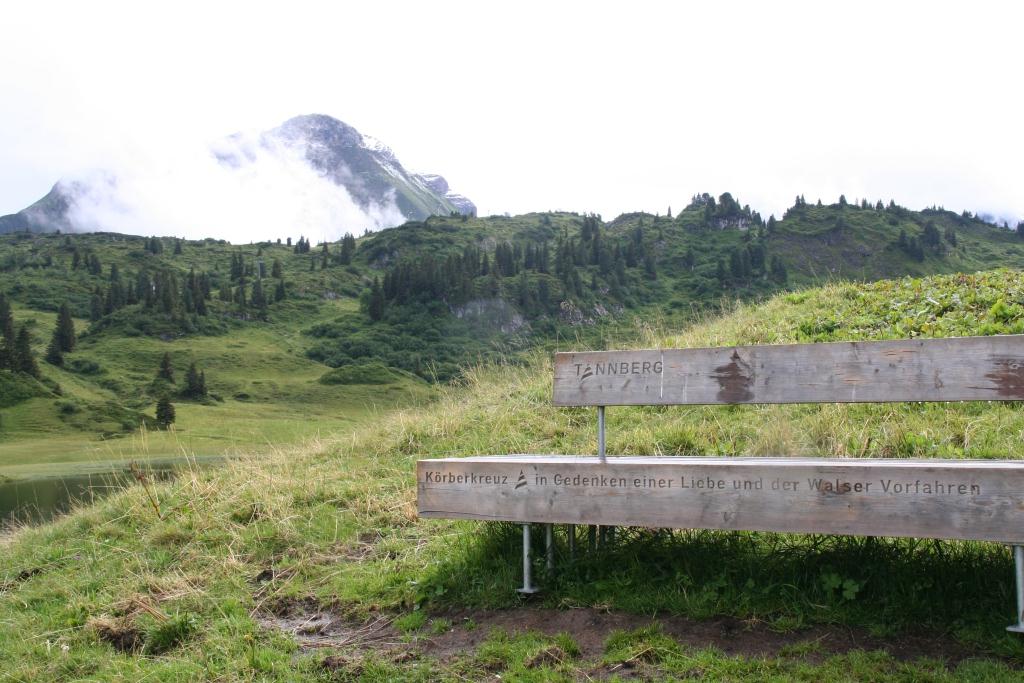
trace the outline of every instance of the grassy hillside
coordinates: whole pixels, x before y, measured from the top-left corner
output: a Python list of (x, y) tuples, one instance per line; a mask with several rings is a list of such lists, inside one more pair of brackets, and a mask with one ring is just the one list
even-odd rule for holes
[[(42, 528), (26, 529), (7, 541), (0, 559), (0, 621), (9, 635), (0, 646), (0, 668), (13, 680), (483, 680), (573, 680), (606, 677), (814, 680), (1019, 680), (1024, 643), (1002, 629), (1013, 618), (1010, 562), (1006, 548), (991, 544), (736, 533), (623, 531), (616, 546), (540, 577), (544, 588), (531, 607), (586, 610), (596, 624), (605, 611), (709, 620), (728, 628), (722, 647), (756, 636), (765, 646), (732, 654), (675, 631), (666, 619), (638, 629), (642, 616), (593, 643), (590, 627), (559, 634), (544, 630), (566, 612), (528, 612), (517, 593), (519, 540), (513, 526), (416, 519), (413, 469), (416, 458), (487, 453), (594, 452), (593, 412), (550, 406), (551, 367), (539, 354), (527, 365), (478, 368), (431, 406), (404, 411), (345, 437), (231, 462), (225, 469), (190, 472), (173, 483), (129, 490)], [(608, 410), (609, 452), (628, 454), (816, 454), (840, 457), (1019, 457), (1024, 414), (1018, 404), (856, 405), (618, 408)], [(1011, 332), (1024, 325), (1024, 275), (1007, 270), (972, 276), (946, 276), (862, 285), (840, 284), (778, 296), (761, 305), (741, 304), (689, 327), (636, 331), (637, 346), (685, 346)], [(518, 635), (487, 628), (495, 619), (489, 608), (504, 608), (535, 629)], [(477, 644), (445, 651), (435, 644), (458, 637)], [(840, 633), (849, 635), (850, 645), (836, 644)]]
[[(675, 217), (628, 213), (611, 221), (570, 213), (527, 214), (515, 217), (434, 217), (343, 243), (311, 246), (307, 241), (233, 245), (213, 240), (189, 241), (110, 235), (0, 235), (0, 290), (13, 300), (16, 326), (27, 326), (37, 357), (44, 356), (60, 304), (69, 303), (81, 341), (60, 368), (42, 362), (38, 381), (0, 372), (0, 477), (60, 470), (35, 466), (181, 454), (214, 455), (266, 443), (281, 443), (349, 426), (373, 411), (425, 398), (430, 384), (458, 380), (467, 364), (520, 359), (532, 349), (550, 349), (572, 339), (593, 349), (631, 335), (637, 319), (656, 325), (681, 325), (735, 300), (757, 301), (785, 289), (844, 278), (860, 279), (1024, 266), (1024, 244), (1016, 234), (970, 217), (937, 210), (914, 212), (892, 205), (810, 205), (800, 201), (779, 220), (764, 219), (726, 194), (716, 199), (702, 194)], [(389, 384), (322, 384), (318, 379), (333, 368), (352, 368), (356, 378), (383, 364)], [(206, 373), (210, 397), (201, 401), (181, 400), (182, 378), (192, 362)], [(152, 430), (155, 402), (166, 393), (177, 401), (178, 419), (174, 433)], [(170, 353), (178, 381), (173, 387), (154, 380), (163, 354)], [(267, 304), (255, 304), (257, 281)]]
[[(359, 277), (342, 269), (309, 272), (309, 258), (286, 246), (270, 245), (243, 250), (254, 270), (262, 260), (268, 281), (284, 280), (289, 290), (286, 299), (272, 304), (266, 322), (212, 297), (206, 318), (179, 312), (169, 315), (129, 305), (90, 323), (90, 304), (95, 290), (109, 287), (111, 266), (116, 266), (126, 282), (138, 272), (169, 270), (183, 279), (193, 269), (227, 281), (231, 259), (242, 249), (211, 241), (182, 243), (182, 254), (175, 254), (171, 239), (162, 254), (148, 252), (145, 239), (117, 235), (59, 236), (15, 235), (0, 244), (0, 289), (12, 298), (15, 326), (28, 326), (42, 373), (41, 381), (0, 371), (5, 397), (0, 403), (0, 478), (69, 473), (109, 467), (109, 462), (133, 459), (231, 454), (267, 444), (291, 443), (323, 433), (349, 429), (354, 424), (390, 408), (428, 400), (431, 390), (423, 379), (403, 372), (388, 372), (384, 384), (319, 382), (331, 369), (305, 355), (312, 339), (303, 333), (309, 324), (358, 311)], [(66, 300), (73, 308), (79, 340), (73, 352), (65, 355), (63, 368), (42, 361), (55, 323), (57, 307)], [(190, 363), (205, 371), (210, 396), (202, 401), (179, 398)], [(155, 401), (166, 392), (174, 397), (178, 418), (172, 431), (155, 430), (152, 420)], [(155, 380), (163, 354), (170, 354), (176, 377), (173, 386)], [(100, 273), (70, 267), (76, 248), (83, 262), (92, 254), (100, 261)], [(282, 278), (268, 277), (275, 259), (282, 263)]]

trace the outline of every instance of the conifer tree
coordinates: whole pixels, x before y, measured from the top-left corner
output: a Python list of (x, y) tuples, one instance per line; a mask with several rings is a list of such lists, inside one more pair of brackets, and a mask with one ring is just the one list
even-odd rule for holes
[(547, 278), (538, 278), (538, 291), (537, 296), (538, 302), (543, 309), (547, 310), (551, 303), (550, 288)]
[(730, 252), (730, 265), (729, 270), (733, 280), (742, 280), (745, 274), (744, 271), (742, 257), (738, 248), (733, 248)]
[(0, 335), (7, 341), (13, 344), (15, 335), (14, 333), (13, 318), (10, 304), (5, 294), (0, 293)]
[(728, 275), (724, 260), (720, 257), (717, 262), (716, 271), (716, 277), (720, 284), (725, 284), (728, 279)]
[(0, 292), (0, 335), (5, 330), (11, 318), (12, 314), (10, 303), (5, 293)]
[(173, 255), (182, 255), (182, 239), (176, 239), (173, 252)]
[(145, 309), (151, 309), (155, 303), (155, 293), (153, 283), (148, 273), (140, 270), (136, 279), (136, 285), (135, 290), (136, 296)]
[(921, 241), (917, 236), (909, 238), (907, 250), (911, 257), (918, 261), (923, 261), (925, 257), (924, 249)]
[(944, 238), (952, 247), (956, 247), (958, 243), (956, 234), (955, 229), (951, 226), (947, 226), (944, 232)]
[(35, 377), (40, 377), (40, 372), (34, 354), (31, 348), (31, 339), (27, 326), (23, 325), (19, 330), (16, 336), (13, 349), (13, 371), (20, 372)]
[(238, 306), (239, 310), (243, 311), (246, 309), (247, 305), (246, 284), (244, 278), (240, 282), (238, 287), (236, 288), (234, 296), (234, 303)]
[(688, 247), (684, 255), (683, 260), (683, 266), (692, 271), (695, 266), (696, 258), (695, 254), (692, 247)]
[(67, 303), (65, 302), (60, 306), (56, 326), (54, 333), (54, 339), (60, 351), (65, 353), (73, 351), (76, 344), (76, 337), (73, 320)]
[(275, 289), (274, 296), (275, 302), (279, 302), (285, 299), (286, 295), (286, 291), (285, 284), (283, 280), (279, 280), (277, 284)]
[(204, 296), (201, 291), (189, 289), (188, 292), (192, 293), (194, 309), (197, 315), (206, 316), (208, 312)]
[(256, 310), (257, 319), (265, 321), (267, 318), (267, 300), (263, 291), (261, 280), (258, 279), (254, 281), (251, 297), (251, 304)]
[(186, 377), (186, 386), (182, 394), (189, 398), (198, 399), (206, 397), (207, 393), (205, 382), (205, 374), (198, 371), (195, 362), (190, 364)]
[(271, 273), (271, 277), (280, 279), (282, 276), (282, 268), (281, 263), (279, 259), (275, 258), (272, 264)]
[(231, 280), (234, 281), (240, 279), (244, 273), (244, 263), (241, 254), (232, 254), (229, 271)]
[(174, 374), (170, 354), (165, 352), (161, 360), (157, 375), (157, 379), (161, 379), (173, 384), (174, 382)]
[(778, 256), (773, 255), (770, 261), (769, 274), (772, 280), (778, 284), (785, 284), (788, 278), (788, 274), (785, 265)]
[(14, 343), (13, 320), (9, 303), (5, 295), (0, 292), (0, 369), (13, 369), (13, 347)]
[(355, 252), (356, 244), (354, 236), (350, 233), (345, 233), (342, 241), (339, 259), (339, 263), (343, 265), (349, 265)]
[(379, 278), (375, 277), (374, 281), (371, 287), (367, 301), (367, 313), (372, 321), (378, 321), (383, 317), (384, 309), (384, 297), (381, 288)]
[(165, 394), (158, 401), (156, 405), (156, 422), (165, 429), (175, 422), (176, 416), (176, 412), (174, 406)]
[(645, 275), (650, 279), (657, 279), (657, 273), (655, 257), (652, 252), (646, 250), (644, 257), (644, 261)]
[(55, 333), (51, 339), (47, 347), (44, 359), (49, 364), (59, 367), (63, 367), (64, 361), (57, 335), (55, 330)]

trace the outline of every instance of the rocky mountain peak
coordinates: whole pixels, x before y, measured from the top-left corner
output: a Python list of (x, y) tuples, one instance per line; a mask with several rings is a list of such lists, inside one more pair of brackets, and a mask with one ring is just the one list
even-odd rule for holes
[[(321, 177), (344, 189), (355, 203), (370, 215), (422, 220), (431, 215), (446, 215), (454, 212), (475, 214), (476, 206), (465, 197), (451, 191), (446, 180), (438, 174), (417, 175), (407, 171), (390, 148), (379, 140), (362, 134), (354, 127), (336, 118), (321, 113), (292, 117), (277, 127), (254, 136), (234, 133), (213, 145), (210, 151), (218, 164), (229, 172), (254, 168), (261, 158), (282, 155), (306, 163)], [(102, 225), (77, 225), (73, 209), (79, 198), (93, 195), (115, 198), (119, 179), (115, 178), (97, 195), (88, 185), (94, 180), (59, 181), (47, 196), (21, 212), (0, 218), (0, 233), (18, 231), (48, 232), (58, 230), (71, 232), (110, 229)], [(90, 175), (94, 178), (108, 177), (110, 173), (101, 171)], [(400, 222), (390, 218), (382, 227)]]

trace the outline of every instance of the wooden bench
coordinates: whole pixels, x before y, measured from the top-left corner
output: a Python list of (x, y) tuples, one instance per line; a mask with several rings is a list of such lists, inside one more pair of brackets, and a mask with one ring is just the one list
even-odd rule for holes
[(555, 356), (553, 401), (556, 406), (597, 406), (598, 456), (509, 455), (419, 460), (417, 470), (419, 516), (523, 523), (524, 592), (535, 592), (530, 575), (530, 523), (546, 523), (548, 563), (553, 564), (552, 524), (568, 524), (571, 550), (576, 542), (575, 525), (628, 526), (815, 533), (996, 541), (1013, 547), (1017, 594), (1017, 623), (1008, 630), (1024, 633), (1024, 460), (868, 459), (761, 457), (605, 457), (604, 406), (943, 401), (1024, 401), (1024, 335), (842, 343), (724, 347), (720, 348), (560, 353)]

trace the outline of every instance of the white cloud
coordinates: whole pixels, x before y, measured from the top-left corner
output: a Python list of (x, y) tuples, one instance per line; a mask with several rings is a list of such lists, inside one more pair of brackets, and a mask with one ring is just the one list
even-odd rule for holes
[(102, 172), (88, 172), (65, 178), (63, 182), (75, 190), (73, 207), (69, 217), (79, 231), (104, 230), (136, 234), (173, 235), (196, 239), (212, 236), (240, 243), (303, 235), (314, 240), (339, 238), (347, 231), (358, 235), (364, 230), (401, 224), (404, 220), (392, 198), (390, 202), (360, 207), (346, 190), (309, 167), (301, 147), (289, 147), (251, 135), (234, 137), (217, 142), (216, 153), (240, 160), (237, 165), (222, 163), (208, 146), (184, 141), (162, 146), (159, 155), (147, 156), (136, 153), (102, 161)]
[(113, 147), (144, 158), (161, 157), (162, 138), (193, 144), (241, 129), (267, 129), (299, 113), (331, 114), (388, 142), (406, 167), (441, 173), (486, 214), (564, 208), (613, 216), (622, 211), (678, 208), (697, 192), (729, 191), (765, 214), (780, 213), (796, 196), (892, 198), (910, 207), (934, 205), (1024, 218), (1024, 135), (1020, 135), (1019, 36), (1024, 7), (1006, 2), (748, 2), (684, 3), (520, 2), (512, 4), (457, 2), (319, 3), (298, 1), (287, 4), (183, 2), (168, 12), (145, 3), (16, 3), (5, 10), (5, 39), (0, 44), (0, 93), (0, 213), (18, 210), (43, 194), (55, 178), (95, 164)]

